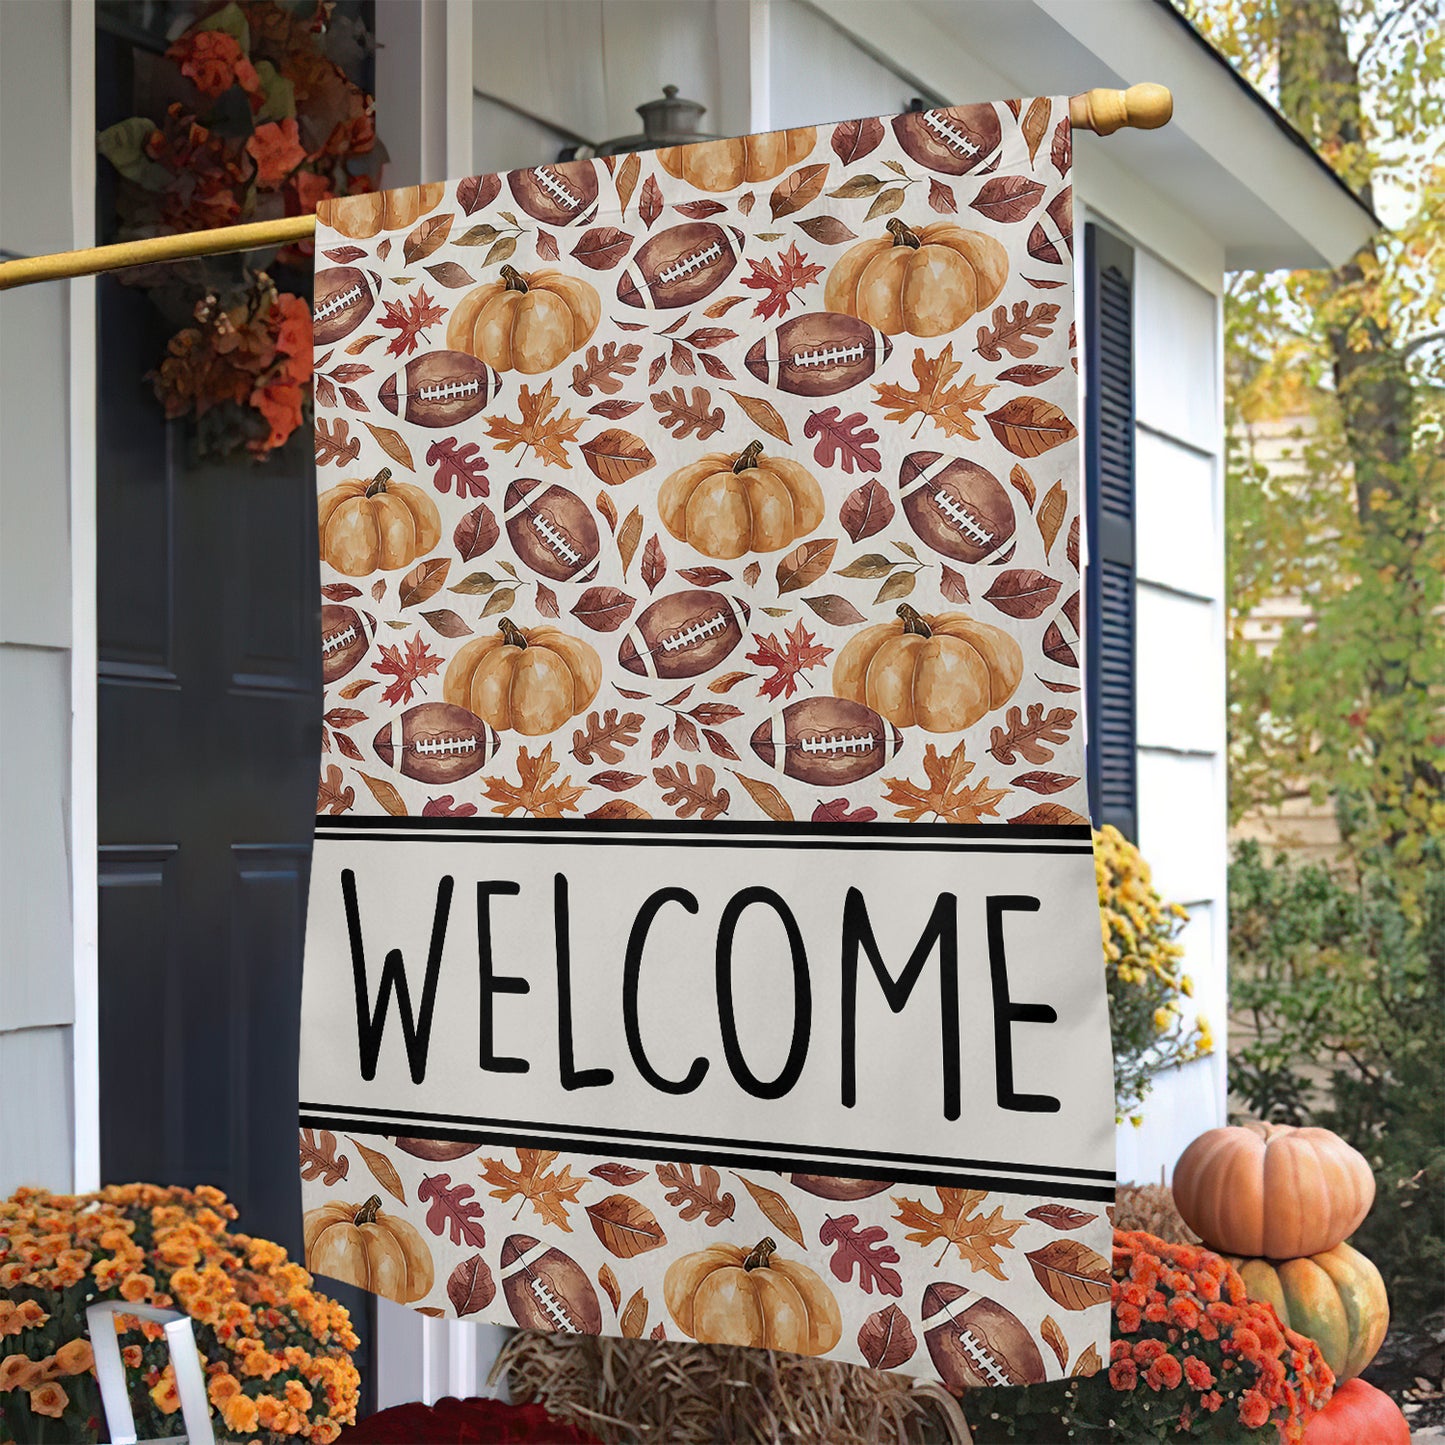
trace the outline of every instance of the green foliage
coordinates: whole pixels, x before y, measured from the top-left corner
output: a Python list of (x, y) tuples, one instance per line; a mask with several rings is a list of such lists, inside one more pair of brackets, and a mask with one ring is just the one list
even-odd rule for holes
[[(1327, 160), (1383, 216), (1387, 229), (1334, 271), (1238, 274), (1230, 279), (1226, 308), (1227, 402), (1231, 433), (1226, 502), (1231, 589), (1230, 692), (1231, 805), (1235, 816), (1301, 791), (1333, 802), (1354, 862), (1392, 873), (1407, 909), (1416, 909), (1422, 879), (1443, 860), (1445, 777), (1440, 766), (1445, 665), (1438, 613), (1445, 599), (1445, 244), (1440, 221), (1445, 195), (1438, 140), (1445, 121), (1445, 11), (1437, 0), (1178, 0), (1184, 11), (1245, 76), (1273, 98)], [(1252, 426), (1284, 419), (1300, 423), (1297, 478), (1273, 476), (1259, 463)], [(1307, 611), (1265, 656), (1245, 634), (1249, 612), (1268, 598), (1297, 597)]]
[(1415, 906), (1407, 911), (1389, 874), (1370, 872), (1352, 889), (1321, 867), (1296, 865), (1282, 857), (1268, 863), (1255, 843), (1239, 847), (1230, 870), (1231, 997), (1237, 1014), (1250, 1022), (1255, 1036), (1231, 1057), (1231, 1085), (1253, 1114), (1283, 1122), (1320, 1125), (1336, 1130), (1370, 1160), (1377, 1179), (1377, 1204), (1352, 1241), (1381, 1268), (1397, 1319), (1417, 1322), (1445, 1305), (1445, 874), (1427, 875)]

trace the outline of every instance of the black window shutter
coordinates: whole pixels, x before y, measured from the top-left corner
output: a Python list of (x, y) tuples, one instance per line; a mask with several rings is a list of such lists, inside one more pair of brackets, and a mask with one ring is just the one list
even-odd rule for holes
[(1133, 298), (1133, 248), (1109, 232), (1090, 223), (1085, 233), (1086, 497), (1089, 555), (1086, 571), (1086, 698), (1089, 726), (1088, 778), (1091, 814), (1097, 827), (1110, 822), (1131, 840), (1137, 838), (1136, 719), (1135, 453)]

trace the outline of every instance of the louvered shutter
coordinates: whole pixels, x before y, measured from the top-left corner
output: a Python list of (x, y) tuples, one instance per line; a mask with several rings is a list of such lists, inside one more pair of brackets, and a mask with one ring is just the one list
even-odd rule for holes
[(1135, 461), (1133, 297), (1133, 249), (1103, 228), (1088, 224), (1085, 237), (1086, 503), (1090, 543), (1085, 585), (1090, 808), (1096, 826), (1111, 823), (1132, 840), (1137, 834), (1136, 730)]

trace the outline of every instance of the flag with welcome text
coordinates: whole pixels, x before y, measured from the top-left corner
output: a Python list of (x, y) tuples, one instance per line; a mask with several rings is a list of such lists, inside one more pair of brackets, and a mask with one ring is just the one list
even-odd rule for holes
[(765, 1347), (938, 1377), (951, 1387), (1024, 1384), (1098, 1370), (1107, 1357), (1114, 1116), (1107, 1008), (1085, 787), (1080, 691), (1078, 391), (1068, 101), (1043, 98), (940, 109), (437, 183), (325, 203), (316, 240), (315, 378), (325, 717), (305, 964), (300, 1117), (308, 1267), (430, 1313), (540, 1329)]

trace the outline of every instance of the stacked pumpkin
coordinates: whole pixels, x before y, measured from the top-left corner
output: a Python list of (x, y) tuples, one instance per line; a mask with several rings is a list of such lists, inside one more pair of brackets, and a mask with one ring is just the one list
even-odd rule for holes
[[(1367, 1160), (1330, 1130), (1254, 1123), (1210, 1130), (1188, 1146), (1175, 1168), (1172, 1192), (1181, 1217), (1206, 1245), (1226, 1256), (1239, 1271), (1251, 1297), (1272, 1304), (1282, 1324), (1315, 1341), (1341, 1386), (1356, 1379), (1382, 1346), (1390, 1319), (1384, 1281), (1373, 1263), (1345, 1242), (1369, 1214), (1376, 1186)], [(1335, 1414), (1367, 1412), (1370, 1440), (1408, 1439), (1408, 1425), (1389, 1397), (1360, 1381), (1338, 1392), (1305, 1437), (1312, 1444), (1357, 1437), (1333, 1432)]]

